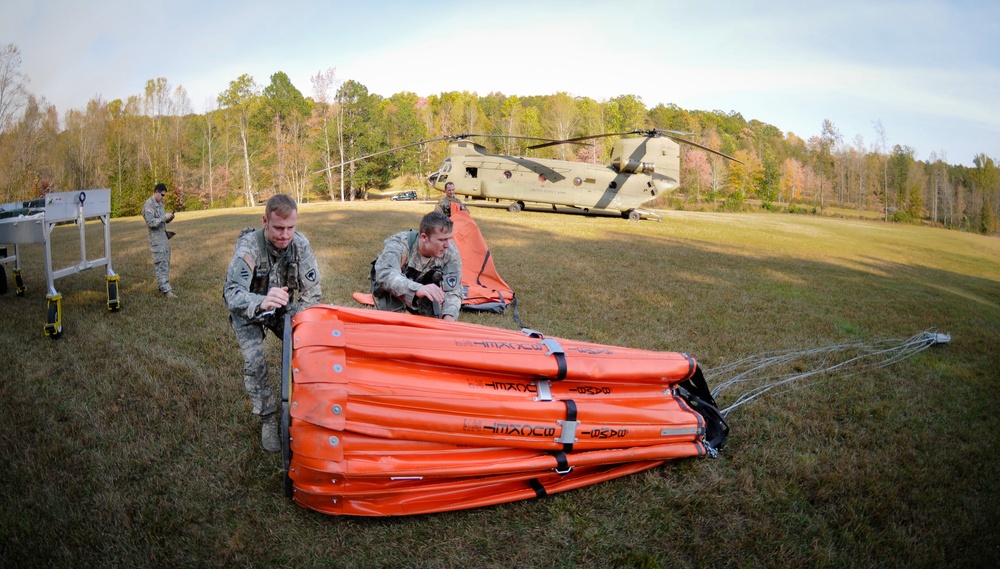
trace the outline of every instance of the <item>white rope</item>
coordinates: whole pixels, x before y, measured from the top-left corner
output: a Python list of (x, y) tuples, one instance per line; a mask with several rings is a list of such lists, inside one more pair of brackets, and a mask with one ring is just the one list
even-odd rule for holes
[[(932, 346), (950, 342), (950, 335), (928, 329), (905, 340), (891, 339), (868, 343), (859, 341), (811, 349), (769, 353), (747, 357), (719, 367), (704, 369), (705, 379), (711, 384), (714, 379), (729, 377), (714, 388), (711, 395), (717, 400), (720, 393), (734, 386), (743, 385), (748, 388), (733, 403), (720, 411), (724, 417), (737, 408), (778, 387), (786, 387), (780, 393), (802, 385), (800, 381), (812, 378), (816, 380), (804, 385), (810, 385), (829, 378), (816, 377), (838, 371), (849, 376), (867, 369), (878, 369), (908, 358)], [(796, 371), (780, 373), (795, 363)]]

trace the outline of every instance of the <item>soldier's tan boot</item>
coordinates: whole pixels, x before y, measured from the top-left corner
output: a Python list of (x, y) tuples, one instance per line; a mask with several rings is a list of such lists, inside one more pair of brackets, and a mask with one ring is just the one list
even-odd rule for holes
[(268, 452), (279, 452), (281, 449), (280, 438), (277, 414), (275, 413), (263, 419), (261, 430), (261, 441), (263, 449)]
[(163, 293), (163, 294), (166, 298), (171, 299), (177, 298), (177, 295), (172, 291), (168, 291)]

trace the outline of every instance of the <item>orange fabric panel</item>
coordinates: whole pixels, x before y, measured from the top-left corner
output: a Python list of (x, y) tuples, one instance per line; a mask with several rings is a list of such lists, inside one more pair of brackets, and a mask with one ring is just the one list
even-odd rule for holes
[(513, 301), (514, 293), (510, 287), (499, 275), (489, 249), (477, 225), (467, 210), (455, 203), (451, 203), (451, 217), (453, 224), (453, 241), (462, 259), (462, 285), (467, 288), (466, 297), (463, 301), (463, 306), (497, 302), (508, 304)]
[[(419, 325), (420, 333), (411, 333), (387, 319), (381, 323), (371, 323), (373, 311), (337, 308), (337, 313), (324, 320), (299, 320), (296, 324), (296, 348), (311, 346), (343, 347), (350, 337), (350, 348), (361, 357), (379, 357), (399, 360), (418, 361), (431, 365), (509, 373), (534, 378), (540, 377), (554, 379), (558, 376), (559, 360), (550, 352), (555, 344), (565, 353), (566, 379), (645, 381), (672, 383), (688, 378), (694, 370), (694, 360), (688, 356), (674, 352), (656, 352), (557, 339), (530, 338), (520, 331), (504, 330), (427, 318), (420, 319), (440, 323), (435, 327)], [(363, 325), (341, 319), (361, 316), (358, 312), (366, 313)], [(404, 341), (398, 334), (407, 334)], [(411, 316), (393, 312), (397, 316)]]
[(431, 484), (401, 484), (397, 487), (379, 486), (367, 492), (362, 489), (353, 493), (349, 487), (342, 492), (325, 492), (312, 488), (295, 487), (293, 496), (296, 503), (308, 508), (331, 514), (378, 516), (436, 513), (499, 504), (538, 497), (540, 493), (536, 488), (544, 488), (544, 494), (553, 494), (632, 474), (660, 466), (663, 461), (649, 461), (575, 469), (565, 476), (551, 472), (532, 475), (519, 475), (438, 481)]

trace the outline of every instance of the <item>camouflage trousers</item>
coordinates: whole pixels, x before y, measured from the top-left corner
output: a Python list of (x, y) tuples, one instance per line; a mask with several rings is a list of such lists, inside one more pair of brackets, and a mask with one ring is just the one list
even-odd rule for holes
[(172, 290), (169, 280), (170, 260), (170, 250), (169, 246), (166, 242), (166, 237), (157, 235), (155, 237), (151, 235), (151, 249), (154, 266), (154, 271), (160, 292), (166, 293)]
[(283, 338), (284, 320), (280, 319), (264, 324), (249, 321), (230, 315), (230, 321), (239, 342), (244, 361), (244, 386), (253, 406), (253, 414), (263, 417), (273, 414), (277, 409), (276, 399), (272, 390), (269, 379), (264, 342), (266, 330), (270, 329), (278, 338)]

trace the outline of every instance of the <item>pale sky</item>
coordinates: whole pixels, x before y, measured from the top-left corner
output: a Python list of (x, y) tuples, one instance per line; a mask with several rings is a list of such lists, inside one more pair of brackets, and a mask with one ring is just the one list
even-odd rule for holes
[(195, 112), (204, 112), (236, 77), (247, 72), (263, 89), (275, 72), (285, 72), (304, 96), (313, 96), (311, 76), (334, 67), (338, 81), (355, 80), (385, 98), (403, 90), (425, 96), (454, 90), (512, 95), (546, 95), (560, 92), (602, 100), (624, 94), (638, 95), (647, 107), (672, 103), (689, 110), (735, 111), (806, 139), (820, 134), (824, 118), (832, 121), (849, 145), (860, 135), (867, 150), (879, 142), (873, 123), (881, 121), (889, 151), (897, 144), (913, 147), (917, 159), (928, 160), (933, 152), (950, 163), (970, 165), (979, 152), (1000, 161), (1000, 3), (993, 0), (842, 0), (834, 2), (653, 0), (617, 1), (475, 1), (207, 0), (0, 0), (0, 45), (12, 43), (19, 48), (30, 91), (65, 112), (98, 97), (105, 101), (143, 94), (147, 80), (164, 77), (172, 88), (185, 87)]

